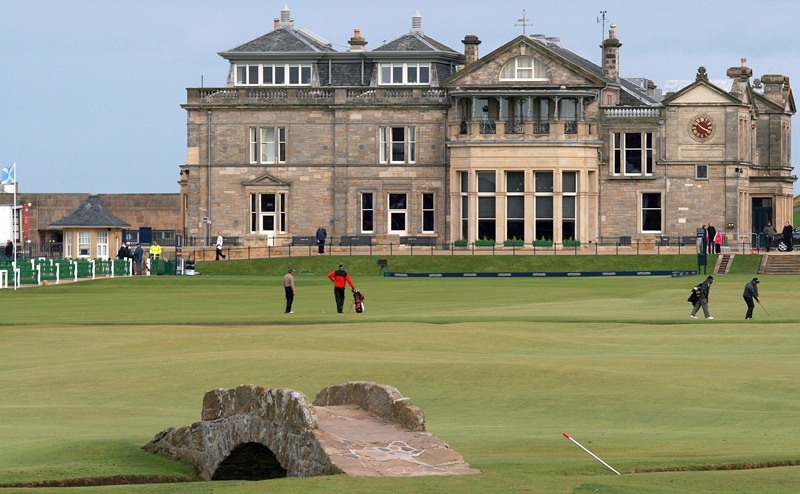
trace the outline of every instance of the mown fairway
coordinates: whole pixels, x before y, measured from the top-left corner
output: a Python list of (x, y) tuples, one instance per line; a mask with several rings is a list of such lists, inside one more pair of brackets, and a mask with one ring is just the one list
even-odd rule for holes
[[(356, 379), (394, 385), (426, 412), (428, 430), (450, 443), (472, 466), (485, 472), (478, 476), (400, 479), (294, 478), (257, 482), (199, 482), (187, 484), (49, 489), (43, 492), (333, 493), (553, 493), (798, 492), (800, 466), (747, 469), (740, 468), (800, 464), (800, 421), (798, 276), (760, 276), (762, 300), (771, 317), (759, 306), (754, 321), (744, 321), (743, 286), (755, 271), (718, 276), (710, 297), (714, 321), (689, 320), (688, 290), (702, 278), (394, 279), (375, 277), (374, 258), (346, 261), (357, 285), (366, 295), (367, 312), (336, 314), (330, 285), (323, 271), (338, 259), (273, 260), (247, 267), (251, 275), (223, 275), (241, 268), (234, 263), (199, 266), (203, 276), (105, 280), (0, 292), (0, 484), (70, 478), (141, 474), (191, 476), (190, 468), (139, 450), (159, 431), (199, 421), (203, 394), (210, 389), (247, 383), (297, 389), (312, 398), (322, 387)], [(298, 275), (295, 314), (284, 315), (280, 274), (288, 264), (316, 274)], [(562, 436), (565, 431), (621, 472), (618, 477)], [(568, 271), (553, 258), (551, 271)], [(476, 256), (472, 270), (481, 270), (482, 259)], [(5, 492), (37, 492), (11, 488)]]

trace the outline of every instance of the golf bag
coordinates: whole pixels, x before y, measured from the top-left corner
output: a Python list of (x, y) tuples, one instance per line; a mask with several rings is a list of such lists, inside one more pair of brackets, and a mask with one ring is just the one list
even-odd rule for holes
[(365, 297), (357, 288), (352, 290), (354, 300), (353, 305), (354, 309), (356, 313), (360, 313), (365, 310), (365, 306), (363, 302)]
[(694, 306), (698, 300), (699, 298), (699, 290), (697, 286), (693, 287), (690, 295), (687, 301)]

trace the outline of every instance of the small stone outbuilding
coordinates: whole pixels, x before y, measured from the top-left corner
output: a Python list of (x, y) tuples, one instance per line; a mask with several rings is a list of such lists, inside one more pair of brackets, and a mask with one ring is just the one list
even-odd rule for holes
[(63, 258), (94, 258), (107, 259), (115, 255), (122, 242), (122, 229), (130, 227), (130, 224), (112, 214), (105, 209), (98, 195), (90, 195), (74, 212), (48, 225), (48, 230), (61, 230), (63, 234)]

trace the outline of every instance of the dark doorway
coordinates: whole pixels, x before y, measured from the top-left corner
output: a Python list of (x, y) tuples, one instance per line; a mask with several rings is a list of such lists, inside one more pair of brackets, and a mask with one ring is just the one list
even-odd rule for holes
[(773, 208), (773, 198), (760, 198), (754, 197), (752, 200), (752, 231), (760, 241), (762, 245), (764, 241), (762, 233), (767, 221), (772, 221), (774, 227)]
[(249, 480), (253, 481), (280, 478), (287, 477), (286, 471), (280, 464), (272, 451), (264, 445), (256, 443), (246, 443), (233, 450), (228, 457), (221, 462), (212, 476), (212, 480)]

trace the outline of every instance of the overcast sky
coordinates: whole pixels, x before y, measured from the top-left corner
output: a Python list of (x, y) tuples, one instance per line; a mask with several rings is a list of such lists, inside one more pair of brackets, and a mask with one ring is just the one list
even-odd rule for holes
[[(524, 31), (518, 20), (527, 11), (526, 34), (539, 33), (559, 37), (564, 47), (599, 64), (600, 43), (607, 33), (608, 22), (616, 24), (621, 47), (621, 74), (626, 77), (647, 77), (663, 88), (668, 79), (694, 79), (698, 66), (706, 66), (710, 79), (725, 79), (726, 70), (746, 58), (755, 78), (767, 74), (789, 75), (794, 86), (800, 84), (800, 2), (795, 0), (725, 1), (674, 0), (667, 2), (564, 0), (473, 0), (359, 1), (285, 0), (0, 0), (0, 168), (16, 162), (20, 192), (154, 193), (178, 191), (179, 165), (186, 161), (186, 115), (180, 105), (186, 101), (186, 87), (224, 86), (229, 65), (217, 54), (270, 31), (283, 6), (288, 5), (297, 28), (306, 28), (331, 42), (338, 51), (346, 51), (354, 28), (360, 29), (371, 50), (409, 31), (413, 14), (420, 11), (424, 33), (460, 52), (465, 34), (475, 34), (481, 39), (480, 54), (484, 56)], [(794, 128), (794, 161), (800, 156), (800, 128)], [(606, 32), (597, 19), (606, 10)]]

